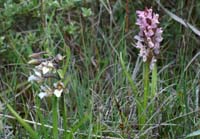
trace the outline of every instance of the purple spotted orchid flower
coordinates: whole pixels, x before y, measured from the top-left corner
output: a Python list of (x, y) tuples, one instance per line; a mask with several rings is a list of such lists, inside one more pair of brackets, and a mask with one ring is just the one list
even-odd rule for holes
[(147, 8), (146, 7), (144, 11), (136, 11), (137, 17), (136, 25), (138, 25), (140, 29), (140, 32), (134, 37), (137, 41), (136, 46), (136, 48), (140, 49), (140, 51), (139, 56), (143, 58), (143, 62), (150, 62), (150, 69), (152, 70), (154, 65), (156, 62), (156, 56), (159, 54), (160, 44), (163, 39), (162, 36), (163, 31), (162, 28), (158, 27), (159, 21), (158, 22), (159, 15), (153, 12), (152, 8), (149, 9)]

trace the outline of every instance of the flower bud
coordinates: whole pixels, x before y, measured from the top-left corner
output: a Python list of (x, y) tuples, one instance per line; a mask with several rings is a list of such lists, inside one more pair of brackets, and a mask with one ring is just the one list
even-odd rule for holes
[(38, 65), (42, 62), (38, 59), (31, 59), (32, 60), (28, 61), (28, 64), (37, 65)]
[(55, 58), (55, 60), (57, 63), (63, 60), (64, 58), (61, 54), (57, 54)]
[(29, 58), (37, 58), (35, 59), (42, 57), (40, 56), (47, 53), (45, 51), (41, 51), (43, 52), (34, 53), (30, 55), (29, 54)]

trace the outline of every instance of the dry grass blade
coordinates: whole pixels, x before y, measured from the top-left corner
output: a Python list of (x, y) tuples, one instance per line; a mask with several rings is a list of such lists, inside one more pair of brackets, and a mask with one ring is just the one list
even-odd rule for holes
[(192, 63), (200, 54), (200, 52), (198, 52), (190, 61), (184, 70), (184, 72), (187, 70)]
[(158, 5), (173, 19), (183, 25), (184, 27), (189, 28), (197, 35), (200, 36), (200, 30), (199, 30), (195, 27), (189, 23), (185, 21), (185, 20), (174, 14), (167, 9), (157, 0), (155, 0)]

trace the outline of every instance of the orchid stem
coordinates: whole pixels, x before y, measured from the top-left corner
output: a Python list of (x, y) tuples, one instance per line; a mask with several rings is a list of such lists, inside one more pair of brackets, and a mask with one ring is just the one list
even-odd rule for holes
[(58, 132), (58, 101), (57, 97), (54, 96), (53, 99), (53, 135), (54, 139), (59, 139)]
[[(155, 64), (152, 71), (151, 87), (151, 99), (154, 100), (155, 98), (154, 97), (156, 96), (157, 86), (157, 65)], [(153, 114), (155, 102), (152, 102), (151, 110), (151, 114)]]
[(139, 124), (141, 125), (141, 129), (143, 127), (146, 121), (147, 114), (146, 110), (147, 112), (147, 106), (149, 91), (149, 63), (147, 62), (145, 62), (143, 68), (143, 81), (144, 87), (143, 102), (142, 100), (143, 104), (143, 116), (141, 116), (140, 122)]

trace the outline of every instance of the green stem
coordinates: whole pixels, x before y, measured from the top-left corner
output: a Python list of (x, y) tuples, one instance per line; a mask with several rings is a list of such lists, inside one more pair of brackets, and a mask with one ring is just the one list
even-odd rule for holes
[(42, 114), (41, 109), (39, 109), (41, 106), (41, 99), (38, 97), (37, 96), (35, 100), (37, 108), (36, 111), (36, 121), (40, 121), (41, 125), (41, 130), (40, 127), (38, 133), (44, 137), (44, 138), (48, 138), (48, 132), (47, 134), (46, 129), (44, 125), (45, 125), (45, 120), (43, 115)]
[(155, 64), (152, 71), (152, 82), (151, 80), (152, 84), (151, 93), (151, 98), (153, 99), (155, 97), (157, 89), (157, 68), (156, 64)]
[(144, 79), (144, 104), (143, 102), (144, 106), (143, 104), (144, 107), (145, 112), (146, 110), (148, 99), (148, 97), (149, 93), (148, 95), (149, 91), (149, 64), (147, 61), (144, 65), (144, 77), (143, 75)]
[(53, 96), (53, 135), (54, 139), (59, 139), (58, 132), (58, 101), (57, 97)]
[[(64, 133), (64, 137), (62, 138), (67, 139), (70, 137), (68, 137), (67, 126), (67, 111), (66, 102), (65, 95), (66, 97), (65, 93), (62, 98), (63, 105), (62, 103), (63, 109), (63, 123)], [(64, 86), (66, 87), (70, 79), (70, 77), (67, 77), (67, 71), (68, 67), (70, 63), (70, 57), (71, 55), (69, 47), (66, 46), (66, 61), (64, 65), (63, 74), (64, 75), (63, 78), (64, 78), (66, 77), (65, 81), (64, 79)]]
[(67, 110), (66, 105), (65, 96), (64, 94), (62, 98), (63, 100), (63, 125), (64, 131), (64, 135), (63, 139), (68, 139), (67, 125)]
[[(152, 73), (151, 88), (151, 100), (152, 100), (156, 99), (154, 97), (156, 96), (157, 86), (157, 65), (155, 64), (153, 68)], [(154, 110), (155, 102), (152, 102), (150, 109), (150, 113), (153, 114)]]
[(142, 128), (144, 124), (145, 124), (147, 116), (147, 111), (146, 113), (147, 109), (147, 106), (149, 94), (149, 63), (147, 62), (145, 62), (143, 68), (143, 81), (144, 87), (143, 102), (143, 116), (141, 116), (141, 119), (139, 124), (140, 124)]

